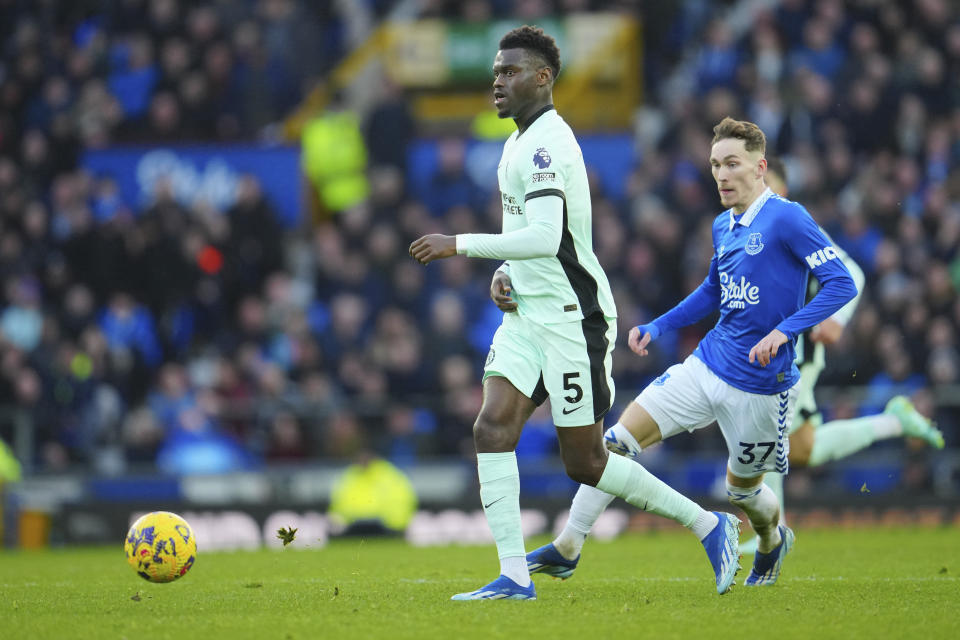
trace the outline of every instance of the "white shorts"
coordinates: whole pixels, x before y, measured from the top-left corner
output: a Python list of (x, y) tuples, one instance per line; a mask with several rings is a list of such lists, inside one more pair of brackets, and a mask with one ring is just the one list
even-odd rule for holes
[(615, 345), (617, 328), (616, 319), (594, 314), (579, 321), (543, 324), (536, 323), (515, 313), (506, 313), (493, 338), (484, 369), (484, 379), (491, 376), (503, 376), (539, 406), (549, 397), (554, 424), (559, 427), (591, 425), (602, 419), (611, 406), (615, 388), (611, 375), (613, 349)]
[(733, 387), (713, 373), (698, 357), (691, 355), (683, 363), (672, 366), (639, 394), (635, 401), (647, 411), (656, 422), (664, 439), (685, 430), (690, 432), (708, 426), (716, 419), (728, 448), (728, 467), (734, 475), (744, 478), (756, 477), (768, 471), (786, 474), (788, 469), (789, 440), (787, 430), (792, 421), (796, 403), (798, 384), (780, 393), (766, 395), (746, 392)]

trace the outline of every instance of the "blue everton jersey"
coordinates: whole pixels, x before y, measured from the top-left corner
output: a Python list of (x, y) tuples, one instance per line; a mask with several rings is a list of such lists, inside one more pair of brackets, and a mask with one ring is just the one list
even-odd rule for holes
[[(714, 373), (736, 388), (752, 393), (771, 394), (790, 388), (800, 377), (795, 361), (796, 335), (833, 313), (857, 292), (853, 281), (829, 239), (801, 205), (778, 196), (768, 189), (740, 216), (734, 216), (730, 209), (715, 218), (712, 229), (714, 252), (709, 274), (703, 285), (719, 307), (720, 318), (716, 325), (703, 339), (694, 352)], [(781, 330), (789, 338), (766, 368), (748, 360), (749, 350), (775, 328)], [(811, 272), (823, 286), (820, 295), (804, 308), (808, 279)]]

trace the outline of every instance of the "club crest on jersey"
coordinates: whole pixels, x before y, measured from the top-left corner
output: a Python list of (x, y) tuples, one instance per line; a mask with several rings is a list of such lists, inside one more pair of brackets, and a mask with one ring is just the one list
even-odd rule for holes
[(543, 147), (539, 147), (536, 151), (533, 157), (534, 164), (541, 169), (549, 167), (552, 161), (549, 152)]
[(761, 233), (751, 233), (745, 246), (745, 250), (748, 255), (755, 255), (762, 251), (764, 246)]
[(488, 353), (487, 360), (486, 358), (485, 366), (489, 366), (493, 361), (495, 357), (495, 352), (494, 348), (491, 347)]

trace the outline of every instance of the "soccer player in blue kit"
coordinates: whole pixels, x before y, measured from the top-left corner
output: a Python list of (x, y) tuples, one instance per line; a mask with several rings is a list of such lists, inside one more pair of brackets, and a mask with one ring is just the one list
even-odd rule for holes
[[(647, 355), (647, 345), (662, 334), (691, 324), (718, 309), (721, 317), (684, 362), (672, 366), (641, 392), (604, 436), (610, 450), (639, 451), (683, 430), (692, 431), (717, 422), (728, 447), (727, 490), (729, 502), (743, 510), (758, 536), (758, 548), (747, 586), (774, 585), (794, 540), (793, 531), (779, 523), (780, 509), (777, 497), (763, 482), (765, 472), (787, 474), (789, 446), (788, 427), (792, 420), (800, 375), (795, 362), (795, 340), (800, 333), (829, 317), (855, 296), (858, 288), (828, 238), (802, 206), (774, 194), (765, 184), (765, 135), (755, 124), (727, 118), (715, 126), (709, 162), (725, 211), (715, 218), (712, 230), (714, 253), (707, 276), (699, 287), (665, 315), (630, 330), (628, 345), (639, 356)], [(577, 565), (586, 534), (613, 497), (593, 487), (581, 486), (573, 501), (568, 522), (558, 538), (526, 556), (531, 573), (544, 573), (562, 578), (569, 577)], [(822, 284), (816, 296), (804, 305), (810, 273)]]
[[(826, 346), (836, 342), (853, 315), (859, 299), (859, 294), (830, 317), (799, 336), (797, 342), (797, 364), (800, 374), (795, 416), (788, 430), (790, 439), (789, 462), (792, 468), (817, 466), (847, 457), (881, 440), (902, 436), (920, 438), (935, 448), (942, 449), (944, 445), (943, 435), (926, 417), (919, 413), (907, 397), (898, 395), (890, 399), (883, 413), (824, 423), (816, 402), (814, 389), (820, 374), (826, 366)], [(765, 181), (774, 193), (786, 198), (788, 191), (785, 166), (778, 158), (769, 158)], [(861, 293), (866, 280), (863, 272), (847, 253), (836, 246), (839, 258), (850, 272)], [(763, 481), (777, 494), (781, 510), (781, 523), (785, 525), (783, 479), (781, 474), (766, 474)], [(745, 554), (756, 553), (757, 539), (753, 538), (740, 544), (740, 550)], [(819, 289), (819, 282), (811, 278), (808, 288), (808, 297), (812, 297)], [(628, 451), (626, 455), (637, 456), (636, 452)]]

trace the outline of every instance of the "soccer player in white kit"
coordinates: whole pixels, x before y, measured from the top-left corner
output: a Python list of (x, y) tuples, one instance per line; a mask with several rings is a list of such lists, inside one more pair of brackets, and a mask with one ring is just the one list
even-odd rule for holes
[[(763, 482), (764, 473), (788, 473), (789, 430), (800, 375), (794, 360), (797, 334), (831, 316), (858, 293), (856, 285), (827, 237), (802, 206), (773, 194), (763, 181), (766, 168), (764, 133), (754, 124), (726, 118), (715, 127), (709, 162), (725, 209), (713, 222), (714, 255), (705, 281), (673, 309), (651, 322), (631, 329), (628, 344), (640, 356), (647, 355), (647, 345), (662, 333), (686, 326), (719, 309), (721, 318), (684, 362), (670, 367), (641, 393), (605, 435), (608, 448), (626, 453), (639, 451), (683, 430), (693, 431), (717, 421), (728, 448), (727, 475), (728, 500), (745, 512), (758, 537), (758, 548), (747, 586), (775, 584), (783, 560), (793, 544), (793, 532), (779, 522), (780, 509), (777, 497)], [(613, 498), (593, 487), (581, 486), (574, 499), (567, 525), (555, 541), (528, 554), (528, 569), (563, 578), (569, 577), (578, 563), (581, 547), (592, 525)], [(809, 274), (813, 273), (823, 287), (809, 303), (804, 304)]]
[(500, 41), (493, 67), (493, 100), (501, 118), (513, 117), (518, 127), (506, 142), (498, 170), (503, 216), (503, 234), (427, 235), (411, 243), (409, 254), (422, 264), (456, 255), (505, 260), (493, 276), (490, 295), (505, 316), (493, 339), (484, 370), (482, 407), (474, 426), (481, 500), (500, 558), (500, 577), (479, 589), (454, 595), (453, 600), (536, 599), (527, 565), (520, 519), (518, 471), (515, 448), (524, 424), (537, 406), (549, 397), (566, 472), (573, 480), (625, 499), (628, 503), (669, 517), (690, 528), (703, 544), (714, 571), (717, 591), (727, 592), (737, 571), (739, 520), (731, 514), (706, 511), (627, 458), (609, 454), (603, 443), (603, 417), (612, 404), (611, 356), (616, 337), (616, 312), (609, 283), (592, 250), (591, 205), (587, 175), (580, 149), (572, 131), (552, 106), (552, 86), (560, 68), (559, 52), (553, 39), (540, 29), (524, 26), (507, 33)]

